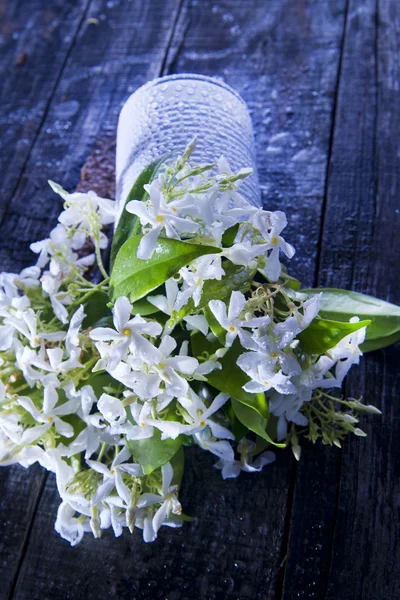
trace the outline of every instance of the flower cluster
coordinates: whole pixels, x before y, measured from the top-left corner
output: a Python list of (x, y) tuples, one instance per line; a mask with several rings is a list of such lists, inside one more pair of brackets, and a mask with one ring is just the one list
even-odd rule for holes
[[(56, 475), (61, 502), (54, 528), (73, 545), (89, 530), (97, 537), (110, 526), (118, 537), (124, 527), (142, 529), (144, 541), (154, 541), (161, 526), (179, 527), (185, 518), (178, 497), (183, 468), (183, 446), (196, 445), (215, 455), (223, 478), (236, 477), (241, 471), (257, 472), (276, 457), (267, 447), (290, 444), (299, 458), (299, 434), (337, 446), (347, 433), (364, 434), (357, 426), (357, 411), (379, 412), (375, 408), (336, 393), (351, 365), (358, 363), (366, 327), (357, 317), (335, 329), (319, 317), (321, 294), (305, 295), (280, 263), (282, 254), (291, 259), (295, 249), (281, 237), (287, 223), (285, 213), (252, 207), (239, 192), (241, 181), (252, 173), (248, 168), (233, 173), (223, 157), (214, 165), (192, 165), (193, 140), (179, 159), (169, 163), (144, 188), (144, 198), (128, 202), (123, 216), (138, 233), (123, 239), (109, 278), (100, 254), (109, 244), (103, 227), (115, 222), (115, 204), (91, 192), (70, 194), (51, 182), (66, 204), (49, 238), (31, 245), (38, 258), (36, 265), (16, 274), (0, 274), (0, 465), (20, 464), (25, 467), (37, 462)], [(311, 344), (322, 326), (324, 343)], [(129, 255), (131, 243), (138, 251)], [(127, 289), (129, 276), (135, 283)]]

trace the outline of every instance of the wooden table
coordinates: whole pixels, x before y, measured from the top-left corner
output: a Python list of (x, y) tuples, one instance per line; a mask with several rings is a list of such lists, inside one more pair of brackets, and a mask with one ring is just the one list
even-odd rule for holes
[[(61, 205), (46, 183), (49, 177), (69, 188), (94, 189), (107, 196), (113, 193), (115, 136), (118, 113), (130, 93), (148, 80), (166, 73), (192, 72), (219, 76), (240, 92), (250, 107), (255, 128), (259, 170), (265, 208), (286, 210), (290, 223), (286, 236), (298, 249), (290, 268), (305, 284), (349, 288), (400, 303), (399, 260), (400, 198), (400, 2), (394, 0), (12, 0), (0, 0), (1, 144), (0, 266), (3, 270), (17, 270), (34, 262), (28, 243), (45, 237), (55, 223)], [(301, 462), (296, 464), (289, 451), (280, 454), (276, 463), (257, 475), (242, 474), (239, 479), (223, 482), (211, 456), (190, 449), (181, 498), (186, 512), (199, 518), (179, 530), (162, 530), (156, 544), (144, 545), (139, 532), (116, 539), (108, 533), (98, 542), (88, 535), (78, 547), (72, 548), (52, 530), (59, 501), (53, 477), (40, 469), (5, 468), (0, 470), (0, 599), (30, 600), (155, 599), (397, 600), (400, 596), (399, 506), (400, 502), (400, 402), (399, 345), (368, 355), (350, 377), (345, 390), (381, 408), (383, 416), (365, 416), (361, 425), (369, 437), (349, 439), (343, 449), (305, 445)]]

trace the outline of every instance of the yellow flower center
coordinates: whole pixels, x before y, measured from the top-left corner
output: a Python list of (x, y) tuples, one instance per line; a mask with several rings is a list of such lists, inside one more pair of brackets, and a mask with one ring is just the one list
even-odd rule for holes
[(236, 328), (235, 327), (231, 325), (229, 328), (230, 333), (231, 332), (235, 332), (236, 330)]
[(131, 334), (131, 330), (129, 328), (125, 328), (123, 331), (123, 333), (125, 336), (129, 336)]
[(206, 422), (203, 420), (202, 421), (201, 420), (199, 424), (201, 427), (205, 427), (206, 426)]
[(164, 217), (159, 215), (159, 216), (156, 217), (156, 220), (159, 222), (163, 222), (164, 218)]
[(278, 239), (275, 235), (271, 240), (272, 244), (276, 245), (278, 241)]

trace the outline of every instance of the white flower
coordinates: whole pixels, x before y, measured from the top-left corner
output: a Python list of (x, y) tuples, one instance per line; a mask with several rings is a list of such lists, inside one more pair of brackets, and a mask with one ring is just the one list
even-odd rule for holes
[(71, 356), (78, 351), (80, 346), (79, 339), (79, 334), (82, 323), (86, 315), (85, 314), (82, 304), (73, 315), (70, 319), (68, 330), (66, 336), (65, 345), (68, 355)]
[(77, 413), (82, 421), (86, 424), (86, 428), (82, 430), (74, 440), (69, 444), (67, 454), (68, 458), (84, 451), (84, 458), (87, 459), (91, 457), (94, 452), (96, 452), (101, 442), (110, 441), (105, 438), (104, 431), (106, 425), (101, 422), (102, 418), (102, 413), (92, 413), (92, 408), (97, 400), (92, 387), (86, 384), (77, 391), (72, 383), (64, 387), (67, 398), (78, 400), (79, 406)]
[(188, 389), (188, 384), (181, 374), (186, 375), (190, 375), (194, 373), (198, 366), (198, 360), (192, 357), (180, 355), (171, 356), (177, 345), (175, 339), (166, 334), (162, 339), (161, 343), (158, 349), (161, 356), (157, 364), (153, 364), (146, 373), (141, 370), (136, 373), (136, 381), (132, 386), (136, 394), (142, 398), (153, 398), (161, 392), (160, 385), (163, 383), (166, 393), (172, 397), (186, 394)]
[(126, 420), (126, 413), (122, 401), (104, 392), (100, 397), (97, 403), (97, 407), (103, 416), (108, 422), (112, 426), (118, 425), (124, 423)]
[(225, 190), (221, 193), (219, 201), (221, 209), (226, 210), (233, 208), (244, 208), (254, 213), (254, 209), (237, 191), (244, 179), (245, 179), (252, 174), (253, 170), (252, 168), (242, 168), (237, 173), (233, 173), (225, 157), (221, 156), (217, 162), (219, 173), (218, 179), (220, 182), (231, 178), (233, 179), (230, 183), (225, 185)]
[(72, 301), (70, 294), (66, 291), (60, 291), (63, 281), (60, 275), (54, 277), (49, 273), (45, 273), (41, 279), (42, 290), (49, 296), (55, 316), (64, 324), (68, 324), (68, 312), (64, 305), (69, 305)]
[(193, 435), (194, 440), (201, 448), (209, 451), (225, 461), (230, 462), (234, 461), (234, 453), (232, 448), (228, 441), (223, 440), (219, 440), (215, 441), (209, 429), (205, 429)]
[[(165, 282), (166, 296), (160, 295), (152, 296), (148, 296), (147, 300), (165, 314), (171, 316), (175, 309), (175, 305), (179, 289), (176, 281), (172, 277)], [(182, 319), (186, 322), (188, 330), (199, 330), (206, 336), (208, 332), (208, 326), (206, 318), (202, 315), (189, 315)], [(173, 328), (169, 327), (168, 322), (165, 328), (165, 333), (171, 333)]]
[(63, 539), (67, 540), (73, 546), (77, 545), (82, 539), (85, 532), (89, 532), (91, 529), (88, 518), (84, 519), (75, 516), (77, 511), (67, 502), (63, 501), (58, 509), (56, 522), (55, 523), (55, 529)]
[(284, 352), (279, 346), (279, 340), (274, 340), (268, 335), (264, 335), (260, 337), (252, 336), (257, 346), (257, 349), (251, 353), (254, 367), (257, 363), (266, 365), (269, 364), (271, 369), (272, 369), (279, 363), (283, 372), (287, 375), (293, 376), (299, 374), (301, 371), (301, 367), (290, 348), (286, 347)]
[(100, 239), (100, 247), (104, 248), (107, 247), (107, 238), (100, 230), (102, 226), (109, 224), (114, 223), (116, 216), (116, 202), (99, 197), (93, 190), (85, 193), (77, 192), (70, 194), (57, 184), (49, 180), (50, 185), (55, 192), (62, 196), (65, 201), (65, 210), (59, 215), (59, 222), (67, 228), (76, 229), (90, 237)]
[(190, 388), (188, 396), (178, 398), (179, 403), (183, 406), (187, 413), (184, 417), (186, 421), (186, 425), (175, 421), (165, 421), (154, 419), (148, 419), (147, 423), (161, 430), (162, 432), (162, 439), (170, 438), (175, 439), (179, 434), (191, 435), (199, 432), (209, 427), (212, 433), (216, 437), (226, 439), (234, 439), (232, 432), (214, 421), (210, 417), (222, 407), (230, 397), (226, 394), (220, 393), (214, 399), (209, 408), (207, 408), (199, 396)]
[(259, 256), (266, 253), (269, 247), (268, 244), (252, 244), (248, 241), (247, 241), (234, 244), (229, 248), (224, 249), (223, 255), (230, 260), (233, 264), (246, 266), (252, 268), (257, 268), (257, 261), (254, 259)]
[(137, 508), (144, 508), (161, 503), (152, 520), (151, 525), (146, 531), (146, 536), (143, 541), (153, 541), (157, 537), (157, 533), (160, 528), (170, 516), (172, 514), (180, 515), (182, 511), (181, 505), (176, 495), (178, 489), (178, 485), (171, 485), (173, 477), (173, 468), (169, 462), (161, 466), (162, 478), (162, 489), (160, 495), (148, 493), (145, 493), (140, 496), (137, 503)]
[(276, 457), (273, 452), (267, 451), (261, 454), (254, 460), (253, 455), (255, 444), (244, 438), (239, 443), (237, 449), (240, 455), (240, 460), (227, 461), (221, 458), (214, 466), (222, 471), (222, 479), (235, 478), (239, 475), (241, 471), (248, 472), (260, 472), (265, 465), (273, 463), (275, 461)]
[(199, 224), (187, 218), (179, 217), (180, 201), (173, 201), (167, 204), (160, 190), (160, 182), (157, 178), (149, 185), (144, 186), (150, 197), (147, 202), (133, 200), (126, 205), (127, 211), (138, 216), (142, 225), (150, 225), (151, 229), (143, 237), (138, 248), (137, 257), (143, 259), (150, 259), (153, 254), (157, 240), (163, 228), (168, 238), (180, 239), (180, 233), (193, 233), (198, 230)]
[(303, 330), (307, 328), (317, 315), (320, 309), (320, 302), (321, 294), (316, 294), (305, 302), (302, 306), (303, 314), (297, 310), (294, 315), (279, 323), (272, 325), (273, 332), (273, 336), (278, 339), (277, 344), (278, 348), (284, 348)]
[(130, 422), (126, 422), (122, 427), (119, 425), (117, 431), (122, 433), (126, 436), (128, 440), (132, 440), (147, 439), (153, 436), (154, 430), (153, 426), (148, 424), (148, 420), (152, 413), (152, 405), (148, 402), (144, 402), (143, 405), (138, 402), (134, 402), (128, 406), (133, 419), (137, 424), (136, 426)]
[(126, 473), (133, 477), (139, 477), (143, 476), (143, 472), (141, 466), (128, 461), (132, 458), (128, 448), (124, 447), (115, 458), (109, 468), (104, 464), (98, 461), (88, 460), (85, 462), (94, 470), (103, 475), (103, 483), (100, 485), (92, 499), (92, 506), (98, 505), (109, 496), (114, 489), (115, 489), (119, 497), (129, 506), (131, 501), (131, 493), (129, 489), (123, 481), (122, 473)]
[[(335, 370), (335, 377), (339, 387), (353, 364), (358, 364), (362, 353), (359, 347), (365, 340), (366, 331), (366, 327), (363, 327), (345, 337), (334, 347), (330, 349), (327, 353), (328, 356), (337, 362)], [(350, 323), (360, 322), (358, 317), (352, 317)]]
[(244, 390), (251, 393), (265, 392), (273, 388), (283, 394), (287, 394), (296, 392), (296, 388), (291, 382), (290, 377), (283, 374), (280, 370), (276, 372), (273, 364), (266, 362), (260, 362), (260, 355), (256, 352), (248, 352), (241, 355), (238, 359), (237, 364), (248, 376), (252, 380), (243, 386)]
[(267, 325), (270, 320), (268, 316), (248, 319), (244, 320), (238, 318), (245, 306), (246, 302), (245, 296), (240, 291), (233, 291), (231, 295), (228, 311), (227, 311), (225, 303), (220, 300), (213, 300), (209, 302), (209, 307), (212, 312), (219, 323), (226, 331), (226, 347), (230, 347), (237, 336), (238, 336), (243, 347), (248, 348), (254, 348), (254, 342), (249, 333), (242, 328), (254, 328)]
[(190, 298), (193, 298), (194, 305), (197, 307), (199, 305), (205, 281), (211, 279), (220, 280), (225, 273), (221, 265), (221, 257), (213, 255), (205, 255), (195, 260), (187, 267), (182, 268), (179, 272), (184, 281), (182, 289), (178, 294), (175, 305), (175, 310), (179, 311), (188, 302)]
[(139, 356), (142, 360), (148, 364), (160, 363), (162, 356), (160, 351), (142, 335), (156, 336), (160, 335), (162, 329), (161, 325), (155, 322), (147, 321), (138, 315), (131, 319), (130, 318), (132, 307), (127, 297), (121, 297), (116, 300), (113, 310), (113, 320), (115, 329), (99, 327), (91, 331), (89, 335), (94, 341), (111, 341), (111, 355), (107, 367), (109, 370), (115, 368), (125, 355), (128, 347), (134, 355)]
[(279, 251), (281, 250), (288, 258), (292, 258), (295, 252), (294, 248), (283, 239), (280, 234), (283, 229), (287, 226), (286, 214), (280, 211), (270, 212), (259, 210), (253, 215), (252, 221), (255, 228), (259, 230), (271, 250), (264, 271), (267, 277), (272, 281), (277, 281), (281, 272), (281, 266), (279, 260)]
[(32, 309), (28, 308), (26, 311), (20, 312), (19, 316), (10, 316), (4, 319), (4, 325), (11, 325), (22, 335), (27, 338), (32, 348), (36, 348), (41, 345), (41, 340), (45, 340), (53, 342), (62, 340), (66, 337), (64, 332), (45, 332), (37, 333), (37, 320), (36, 315)]
[(30, 397), (20, 397), (17, 403), (21, 406), (33, 417), (36, 422), (41, 424), (25, 429), (20, 440), (20, 444), (26, 444), (31, 443), (40, 437), (50, 429), (53, 425), (57, 433), (62, 436), (68, 438), (74, 436), (74, 429), (70, 424), (60, 418), (60, 417), (72, 414), (76, 412), (78, 405), (77, 400), (70, 400), (56, 407), (58, 400), (58, 394), (56, 389), (52, 386), (48, 386), (44, 388), (43, 397), (43, 404), (41, 412), (35, 405)]

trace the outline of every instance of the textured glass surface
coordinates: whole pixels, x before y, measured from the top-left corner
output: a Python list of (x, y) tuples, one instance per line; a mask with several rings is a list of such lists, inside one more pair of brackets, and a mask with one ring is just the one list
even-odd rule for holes
[(194, 136), (198, 135), (197, 148), (193, 158), (199, 163), (212, 162), (223, 154), (234, 171), (245, 166), (254, 168), (253, 174), (242, 184), (241, 191), (249, 202), (257, 206), (261, 205), (260, 193), (256, 169), (254, 143), (251, 119), (245, 102), (233, 89), (218, 80), (198, 75), (187, 74), (167, 76), (150, 82), (139, 89), (129, 97), (121, 112), (118, 126), (116, 167), (117, 187), (117, 200), (121, 208), (136, 178), (151, 161), (167, 152), (176, 157)]

